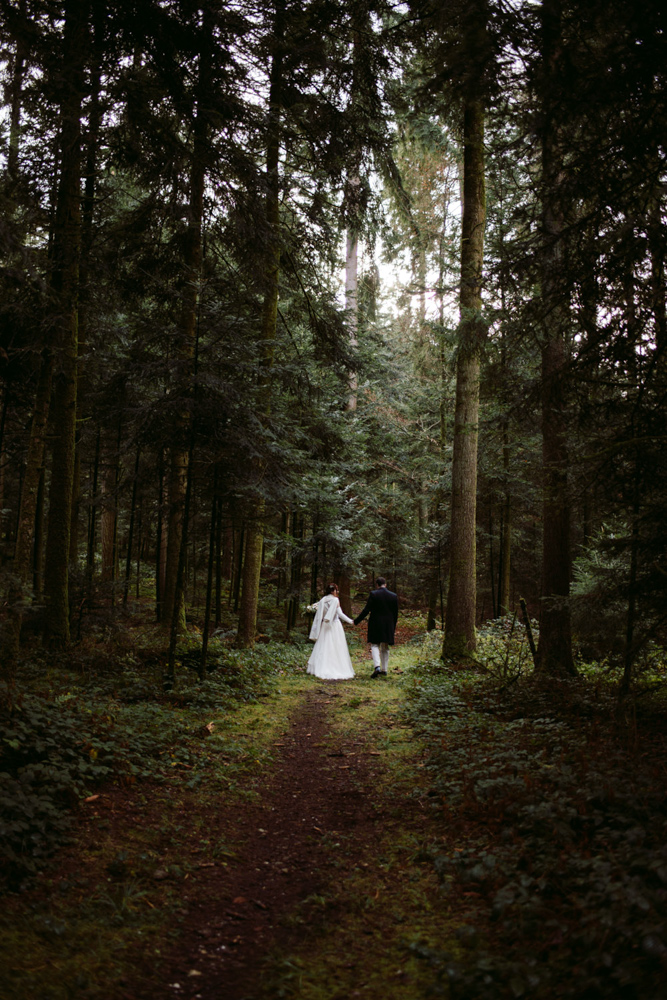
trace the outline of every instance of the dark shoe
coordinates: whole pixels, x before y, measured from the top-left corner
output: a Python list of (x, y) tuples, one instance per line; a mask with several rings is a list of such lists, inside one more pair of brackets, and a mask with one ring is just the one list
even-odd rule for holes
[(379, 668), (375, 668), (370, 676), (370, 679), (374, 679), (380, 676), (382, 676), (382, 672)]

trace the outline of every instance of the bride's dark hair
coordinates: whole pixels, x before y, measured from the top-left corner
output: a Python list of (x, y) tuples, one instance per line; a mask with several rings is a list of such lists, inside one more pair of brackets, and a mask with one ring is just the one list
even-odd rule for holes
[(326, 595), (330, 594), (336, 591), (338, 591), (338, 585), (334, 584), (329, 584), (326, 588)]

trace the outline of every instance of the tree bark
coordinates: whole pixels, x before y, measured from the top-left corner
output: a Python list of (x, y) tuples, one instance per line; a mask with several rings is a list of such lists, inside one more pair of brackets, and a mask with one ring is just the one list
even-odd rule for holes
[(43, 470), (52, 378), (52, 356), (46, 349), (42, 355), (31, 425), (25, 469), (21, 490), (12, 570), (13, 580), (7, 598), (7, 616), (2, 633), (0, 653), (0, 679), (12, 684), (18, 655), (21, 625), (24, 605), (28, 599), (27, 590), (30, 579), (33, 536), (37, 506), (40, 480)]
[[(281, 133), (281, 102), (283, 59), (283, 30), (284, 0), (277, 0), (275, 11), (273, 47), (270, 76), (266, 170), (266, 222), (268, 242), (265, 263), (265, 289), (261, 322), (262, 368), (259, 402), (261, 415), (269, 415), (271, 404), (271, 387), (270, 380), (273, 363), (277, 320), (281, 252), (280, 245), (280, 195), (279, 157)], [(251, 648), (255, 642), (264, 532), (264, 502), (258, 494), (248, 516), (246, 546), (243, 573), (242, 594), (236, 643), (239, 648)], [(258, 488), (264, 471), (261, 467), (256, 470)]]
[(68, 0), (65, 7), (61, 112), (61, 161), (53, 244), (51, 283), (58, 312), (54, 349), (54, 400), (53, 417), (54, 437), (45, 562), (45, 601), (46, 605), (45, 640), (52, 647), (61, 648), (69, 644), (69, 591), (68, 584), (72, 497), (74, 474), (77, 386), (79, 260), (81, 220), (81, 118), (84, 89), (84, 69), (88, 37), (88, 3), (84, 0)]
[[(355, 350), (358, 344), (358, 239), (356, 233), (353, 229), (349, 229), (347, 234), (346, 247), (345, 282), (345, 302), (350, 345)], [(349, 394), (347, 404), (347, 410), (354, 413), (357, 408), (357, 379), (356, 372), (352, 371), (349, 376)], [(359, 186), (359, 176), (351, 177), (350, 184)]]
[(90, 601), (92, 595), (92, 588), (94, 573), (96, 541), (96, 525), (98, 498), (98, 481), (100, 457), (101, 431), (98, 426), (96, 438), (95, 454), (94, 458), (92, 484), (90, 498), (89, 519), (86, 562), (86, 589), (87, 597)]
[[(197, 109), (194, 123), (188, 215), (184, 252), (184, 288), (182, 293), (179, 356), (188, 373), (188, 378), (192, 378), (192, 361), (195, 355), (203, 257), (202, 230), (210, 112), (206, 103), (211, 100), (212, 48), (213, 22), (211, 2), (206, 2), (203, 7), (202, 27), (196, 99)], [(182, 600), (177, 593), (178, 566), (182, 547), (184, 508), (188, 477), (188, 450), (184, 443), (189, 439), (193, 415), (185, 401), (192, 393), (192, 385), (182, 387), (184, 401), (178, 420), (177, 442), (171, 453), (169, 488), (168, 537), (165, 582), (161, 611), (164, 622), (172, 622), (175, 601)], [(180, 625), (185, 626), (184, 609)]]
[[(17, 181), (19, 173), (20, 123), (21, 113), (23, 80), (25, 70), (26, 48), (20, 29), (17, 38), (10, 70), (11, 74), (11, 83), (9, 89), (10, 117), (9, 138), (7, 157), (7, 168), (10, 181)], [(23, 20), (26, 14), (25, 0), (19, 0), (19, 17)]]
[(475, 619), (476, 607), (476, 504), (480, 359), (485, 334), (481, 313), (482, 306), (481, 293), (486, 208), (485, 197), (484, 106), (481, 97), (473, 93), (466, 96), (464, 111), (464, 148), (459, 343), (456, 373), (456, 397), (453, 442), (450, 563), (443, 658), (453, 658), (472, 654), (476, 647)]
[(116, 576), (115, 545), (117, 514), (120, 451), (121, 435), (121, 424), (120, 419), (114, 432), (107, 431), (102, 448), (102, 478), (101, 545), (101, 578), (103, 583), (109, 585), (112, 591)]
[(503, 466), (505, 481), (505, 493), (503, 505), (501, 553), (499, 612), (501, 616), (509, 614), (510, 608), (511, 555), (512, 541), (512, 498), (509, 483), (510, 450), (509, 441), (508, 423), (506, 419), (503, 424)]
[(104, 37), (105, 4), (99, 0), (93, 5), (94, 45), (94, 57), (90, 75), (90, 92), (84, 177), (84, 187), (81, 217), (81, 249), (79, 269), (79, 311), (77, 385), (77, 425), (75, 441), (75, 458), (73, 482), (69, 561), (71, 566), (76, 566), (78, 559), (78, 548), (81, 501), (81, 430), (86, 412), (87, 381), (85, 377), (85, 360), (88, 326), (88, 303), (90, 283), (90, 261), (93, 244), (93, 224), (100, 128), (102, 123), (101, 84), (101, 65)]
[(125, 574), (122, 603), (124, 608), (127, 604), (129, 591), (134, 530), (138, 484), (139, 465), (141, 450), (139, 444), (137, 447), (135, 461), (131, 500), (130, 517), (128, 529), (128, 534), (126, 558)]
[(560, 65), (562, 56), (560, 0), (542, 0), (543, 71), (542, 84), (543, 119), (541, 140), (543, 257), (542, 266), (542, 309), (543, 321), (541, 363), (542, 388), (543, 527), (542, 604), (537, 660), (539, 669), (550, 675), (564, 676), (576, 674), (572, 653), (570, 605), (570, 501), (568, 491), (568, 467), (566, 393), (568, 354), (567, 340), (568, 322), (564, 271), (565, 185), (562, 163), (563, 153), (555, 103), (560, 92)]

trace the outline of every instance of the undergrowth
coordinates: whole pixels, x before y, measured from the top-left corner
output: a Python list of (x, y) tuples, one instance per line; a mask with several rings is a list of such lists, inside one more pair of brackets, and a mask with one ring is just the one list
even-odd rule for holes
[(507, 662), (507, 669), (446, 674), (429, 653), (417, 671), (406, 714), (430, 750), (431, 805), (441, 822), (443, 836), (429, 851), (446, 898), (478, 901), (479, 927), (472, 922), (461, 930), (466, 958), (452, 954), (451, 948), (415, 945), (416, 952), (436, 970), (442, 990), (457, 1000), (496, 1000), (507, 997), (637, 998), (655, 1000), (664, 995), (662, 981), (667, 965), (667, 800), (664, 783), (667, 748), (653, 716), (619, 720), (617, 693), (602, 669), (570, 682), (538, 681), (515, 657), (503, 660), (494, 641), (496, 664)]
[(148, 779), (160, 783), (168, 780), (173, 768), (186, 768), (191, 786), (211, 764), (204, 738), (207, 715), (234, 710), (235, 706), (272, 694), (282, 675), (306, 669), (302, 646), (270, 643), (250, 651), (238, 652), (213, 639), (210, 645), (209, 672), (202, 684), (188, 667), (198, 655), (199, 636), (194, 635), (179, 650), (176, 687), (165, 693), (161, 686), (160, 657), (139, 645), (134, 651), (107, 652), (102, 660), (98, 651), (76, 650), (68, 661), (32, 660), (22, 666), (20, 691), (11, 708), (0, 712), (0, 871), (13, 887), (41, 865), (66, 840), (77, 805), (106, 782), (131, 783)]

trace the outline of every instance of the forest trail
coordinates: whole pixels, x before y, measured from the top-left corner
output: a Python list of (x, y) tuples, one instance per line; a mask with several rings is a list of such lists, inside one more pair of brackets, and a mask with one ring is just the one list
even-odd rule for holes
[(324, 683), (307, 678), (287, 724), (273, 741), (275, 759), (255, 780), (253, 800), (213, 808), (209, 835), (233, 846), (228, 863), (206, 861), (183, 888), (177, 935), (167, 957), (136, 954), (135, 976), (113, 995), (146, 1000), (176, 996), (196, 1000), (249, 1000), (262, 997), (327, 998), (358, 997), (412, 998), (421, 972), (404, 939), (419, 939), (420, 926), (431, 910), (430, 898), (437, 890), (431, 867), (418, 865), (419, 846), (428, 831), (428, 813), (416, 792), (419, 770), (409, 732), (396, 715), (402, 687), (397, 676), (387, 682), (368, 682), (365, 676), (352, 682)]

